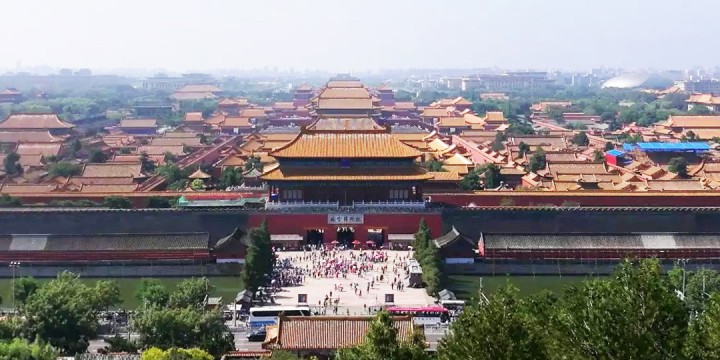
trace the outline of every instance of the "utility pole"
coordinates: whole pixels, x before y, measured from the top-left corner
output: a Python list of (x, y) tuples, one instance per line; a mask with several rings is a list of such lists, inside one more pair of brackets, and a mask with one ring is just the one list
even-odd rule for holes
[(16, 268), (20, 267), (20, 262), (13, 261), (11, 262), (10, 262), (9, 266), (12, 270), (12, 282), (11, 286), (12, 302), (13, 312), (14, 314), (16, 310), (15, 301), (15, 280)]

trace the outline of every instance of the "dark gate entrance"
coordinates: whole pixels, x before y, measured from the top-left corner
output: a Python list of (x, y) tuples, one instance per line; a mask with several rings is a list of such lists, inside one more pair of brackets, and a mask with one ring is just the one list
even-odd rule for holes
[(384, 243), (385, 233), (383, 229), (368, 229), (368, 245), (370, 245), (376, 248), (380, 248)]
[(355, 240), (354, 233), (354, 228), (350, 227), (339, 227), (337, 231), (337, 240), (339, 244), (350, 248), (354, 245), (351, 243)]
[(306, 238), (306, 244), (311, 245), (322, 245), (324, 242), (324, 230), (322, 229), (311, 229), (307, 231)]

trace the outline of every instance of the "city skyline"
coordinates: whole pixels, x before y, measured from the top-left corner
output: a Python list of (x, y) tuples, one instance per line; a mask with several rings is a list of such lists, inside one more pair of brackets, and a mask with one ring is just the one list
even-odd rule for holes
[(479, 1), (456, 1), (449, 3), (418, 1), (339, 3), (322, 0), (301, 3), (275, 0), (243, 3), (221, 0), (200, 3), (192, 1), (107, 1), (98, 3), (82, 0), (58, 2), (32, 0), (6, 4), (6, 27), (19, 30), (0, 34), (0, 40), (9, 51), (0, 60), (0, 69), (10, 70), (37, 66), (98, 69), (161, 69), (171, 72), (208, 71), (222, 69), (271, 69), (303, 71), (317, 69), (330, 72), (365, 72), (369, 70), (424, 68), (478, 68), (586, 70), (595, 67), (681, 69), (712, 66), (720, 51), (703, 43), (702, 34), (712, 34), (712, 15), (720, 9), (720, 5), (692, 0), (684, 3), (682, 11), (677, 11), (670, 0), (626, 2), (616, 0), (584, 4), (563, 0), (535, 3), (513, 0), (501, 2)]

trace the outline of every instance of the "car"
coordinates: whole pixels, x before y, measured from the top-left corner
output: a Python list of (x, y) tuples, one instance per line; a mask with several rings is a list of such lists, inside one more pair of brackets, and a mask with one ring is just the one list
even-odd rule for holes
[(247, 337), (248, 341), (253, 342), (260, 342), (265, 340), (266, 336), (266, 329), (263, 328), (249, 333)]

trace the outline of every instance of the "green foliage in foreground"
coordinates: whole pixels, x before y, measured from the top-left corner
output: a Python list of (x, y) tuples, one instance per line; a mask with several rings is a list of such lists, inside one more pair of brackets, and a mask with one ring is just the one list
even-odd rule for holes
[(0, 342), (0, 359), (17, 360), (55, 360), (57, 355), (50, 345), (36, 341), (31, 343), (26, 340), (16, 338), (9, 342)]
[[(556, 359), (560, 360), (611, 359), (720, 359), (720, 296), (716, 293), (720, 288), (720, 276), (714, 271), (703, 270), (696, 273), (686, 273), (685, 288), (679, 275), (685, 270), (676, 269), (667, 274), (662, 271), (659, 261), (652, 259), (639, 262), (623, 261), (610, 278), (589, 280), (569, 287), (560, 295), (546, 292), (523, 298), (518, 295), (517, 289), (508, 285), (491, 296), (488, 303), (471, 302), (457, 321), (452, 324), (449, 335), (441, 340), (438, 349), (438, 359), (515, 359), (519, 360)], [(705, 285), (704, 292), (697, 289), (700, 282)]]

